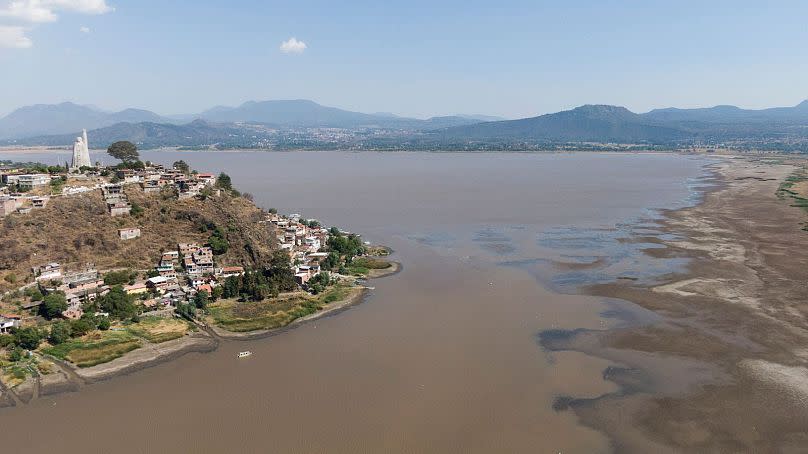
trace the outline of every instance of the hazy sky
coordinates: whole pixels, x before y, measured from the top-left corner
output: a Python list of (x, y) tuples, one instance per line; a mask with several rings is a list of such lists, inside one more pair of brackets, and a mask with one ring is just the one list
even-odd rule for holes
[(71, 101), (112, 109), (137, 106), (164, 114), (196, 112), (218, 104), (235, 105), (247, 100), (307, 98), (328, 105), (367, 112), (387, 111), (414, 116), (459, 113), (480, 113), (510, 117), (532, 116), (589, 103), (618, 104), (639, 112), (663, 106), (690, 107), (730, 103), (753, 108), (796, 104), (808, 96), (808, 1), (506, 1), (396, 1), (109, 0), (0, 0), (0, 115), (26, 104)]

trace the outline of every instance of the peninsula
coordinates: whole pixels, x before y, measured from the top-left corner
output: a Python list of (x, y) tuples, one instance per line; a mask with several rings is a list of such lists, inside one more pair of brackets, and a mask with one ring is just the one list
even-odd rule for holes
[(193, 351), (209, 351), (217, 347), (220, 338), (261, 337), (358, 303), (367, 290), (363, 281), (395, 272), (400, 265), (382, 258), (391, 251), (362, 241), (361, 237), (295, 214), (284, 215), (257, 207), (249, 194), (236, 191), (228, 174), (199, 173), (180, 160), (170, 167), (141, 161), (136, 147), (128, 142), (113, 143), (107, 151), (122, 163), (109, 167), (88, 165), (86, 134), (76, 140), (72, 165), (48, 166), (32, 163), (0, 162), (0, 389), (0, 405), (22, 404), (39, 395), (79, 388), (86, 383), (139, 369)]

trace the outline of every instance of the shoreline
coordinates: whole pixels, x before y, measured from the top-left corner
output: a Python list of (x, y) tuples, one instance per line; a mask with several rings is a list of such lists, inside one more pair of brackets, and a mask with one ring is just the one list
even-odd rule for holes
[[(218, 350), (222, 341), (245, 341), (272, 337), (300, 327), (314, 321), (339, 314), (366, 301), (372, 289), (365, 286), (355, 286), (347, 297), (325, 306), (322, 310), (294, 320), (285, 326), (269, 330), (261, 330), (241, 333), (228, 331), (216, 326), (195, 322), (200, 331), (188, 334), (180, 338), (157, 344), (149, 343), (109, 362), (86, 368), (80, 368), (68, 362), (51, 357), (45, 357), (55, 364), (57, 370), (50, 374), (32, 378), (12, 389), (0, 383), (0, 408), (24, 405), (40, 397), (79, 391), (87, 385), (130, 374), (171, 361), (190, 353), (208, 353)], [(368, 280), (381, 278), (397, 274), (403, 268), (399, 262), (390, 261), (393, 266), (377, 274), (369, 275)]]
[[(229, 340), (251, 340), (271, 337), (299, 327), (307, 323), (323, 318), (336, 315), (349, 309), (354, 306), (364, 303), (368, 296), (371, 289), (365, 286), (356, 286), (346, 298), (327, 305), (322, 310), (294, 320), (285, 326), (266, 330), (259, 330), (244, 332), (236, 332), (226, 330), (213, 324), (197, 325), (204, 329), (212, 331), (218, 338)], [(401, 263), (390, 261), (392, 265), (389, 269), (371, 270), (366, 280), (378, 279), (398, 274), (403, 268)]]
[[(745, 155), (709, 164), (710, 174), (700, 179), (701, 196), (693, 207), (660, 211), (659, 234), (633, 234), (636, 239), (664, 247), (643, 250), (651, 258), (688, 258), (684, 271), (658, 277), (659, 282), (645, 284), (619, 279), (609, 283), (588, 285), (581, 289), (585, 294), (627, 301), (660, 317), (660, 322), (624, 325), (601, 331), (581, 331), (555, 336), (541, 332), (540, 343), (547, 351), (574, 350), (616, 363), (604, 372), (604, 378), (617, 384), (618, 391), (588, 400), (559, 395), (557, 411), (572, 410), (583, 424), (605, 433), (618, 451), (775, 451), (797, 446), (798, 440), (807, 441), (808, 351), (807, 308), (800, 304), (808, 295), (804, 283), (808, 277), (808, 252), (808, 235), (798, 227), (807, 220), (806, 212), (776, 197), (777, 186), (803, 162), (791, 157), (787, 164), (765, 163)], [(761, 402), (769, 402), (773, 405), (761, 410)]]

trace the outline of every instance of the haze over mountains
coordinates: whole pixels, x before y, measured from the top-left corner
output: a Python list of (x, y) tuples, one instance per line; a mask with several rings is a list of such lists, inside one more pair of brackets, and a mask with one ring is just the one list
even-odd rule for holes
[(391, 114), (367, 114), (323, 106), (308, 100), (274, 100), (270, 101), (249, 101), (237, 107), (217, 106), (197, 114), (162, 116), (146, 110), (128, 109), (118, 112), (110, 112), (69, 102), (52, 105), (40, 104), (20, 108), (0, 119), (0, 139), (19, 139), (37, 136), (73, 134), (85, 127), (89, 130), (98, 129), (121, 123), (135, 123), (146, 122), (166, 124), (182, 124), (198, 119), (219, 123), (257, 123), (280, 127), (389, 128), (420, 130), (433, 129), (475, 123), (486, 117), (460, 115), (437, 117), (424, 120), (396, 116)]
[(195, 115), (161, 116), (147, 110), (129, 109), (118, 112), (106, 112), (95, 108), (69, 103), (23, 107), (0, 119), (0, 139), (6, 144), (37, 145), (69, 145), (81, 128), (88, 128), (98, 144), (129, 139), (145, 149), (163, 146), (327, 149), (332, 148), (427, 149), (434, 148), (457, 149), (530, 149), (546, 147), (550, 144), (586, 143), (685, 146), (694, 144), (741, 143), (745, 146), (789, 147), (794, 150), (808, 150), (808, 100), (795, 106), (753, 110), (730, 106), (690, 109), (665, 108), (639, 114), (619, 106), (587, 105), (560, 112), (516, 120), (504, 120), (478, 115), (460, 115), (419, 119), (401, 117), (388, 113), (367, 114), (324, 106), (308, 100), (275, 100), (271, 101), (250, 101), (236, 107), (217, 106)]

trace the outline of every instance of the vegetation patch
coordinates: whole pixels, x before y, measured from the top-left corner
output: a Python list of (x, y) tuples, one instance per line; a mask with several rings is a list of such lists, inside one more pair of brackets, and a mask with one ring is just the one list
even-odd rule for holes
[(43, 352), (58, 358), (69, 361), (79, 367), (89, 367), (108, 362), (120, 357), (129, 352), (142, 346), (142, 341), (127, 330), (121, 331), (95, 331), (83, 337), (69, 340), (61, 344), (44, 348)]
[(348, 297), (354, 288), (343, 284), (338, 284), (315, 296), (301, 293), (255, 302), (250, 301), (222, 300), (207, 306), (210, 317), (215, 324), (229, 331), (238, 332), (246, 332), (284, 327), (296, 319), (315, 313), (322, 309), (325, 305), (339, 301)]
[(188, 322), (181, 320), (156, 317), (144, 317), (137, 323), (129, 325), (126, 330), (133, 335), (144, 339), (152, 343), (160, 343), (180, 338), (188, 332), (190, 327)]

